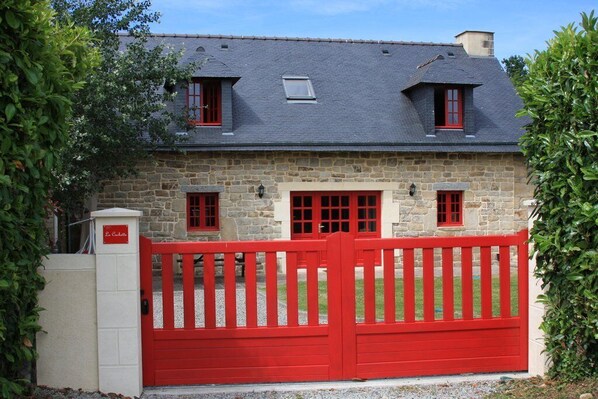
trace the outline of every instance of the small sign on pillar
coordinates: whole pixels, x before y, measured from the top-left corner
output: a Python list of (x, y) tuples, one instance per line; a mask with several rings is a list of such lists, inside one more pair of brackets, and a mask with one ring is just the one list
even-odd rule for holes
[(129, 238), (128, 225), (124, 224), (125, 225), (103, 225), (103, 244), (129, 244)]

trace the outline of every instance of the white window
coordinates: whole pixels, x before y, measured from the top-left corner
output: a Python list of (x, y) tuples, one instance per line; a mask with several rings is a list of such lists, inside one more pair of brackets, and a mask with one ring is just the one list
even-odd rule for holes
[(314, 100), (316, 99), (314, 90), (309, 77), (303, 76), (283, 76), (283, 84), (286, 94), (287, 100)]

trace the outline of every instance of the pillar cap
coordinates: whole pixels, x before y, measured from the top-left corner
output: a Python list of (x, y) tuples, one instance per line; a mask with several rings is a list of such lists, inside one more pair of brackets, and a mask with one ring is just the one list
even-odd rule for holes
[(535, 199), (530, 199), (532, 200), (527, 200), (523, 201), (523, 205), (529, 207), (538, 205), (537, 204), (537, 200)]
[(96, 211), (91, 212), (91, 217), (94, 218), (119, 217), (140, 217), (144, 214), (142, 211), (126, 209), (124, 208), (112, 208)]

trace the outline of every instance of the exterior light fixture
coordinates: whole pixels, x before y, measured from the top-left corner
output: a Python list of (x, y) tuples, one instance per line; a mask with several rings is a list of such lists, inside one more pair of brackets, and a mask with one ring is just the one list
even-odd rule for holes
[(263, 184), (260, 184), (258, 187), (258, 197), (261, 198), (263, 197), (265, 190), (265, 186), (264, 188)]
[(409, 194), (410, 196), (414, 196), (416, 189), (416, 185), (413, 183), (412, 183), (409, 188)]

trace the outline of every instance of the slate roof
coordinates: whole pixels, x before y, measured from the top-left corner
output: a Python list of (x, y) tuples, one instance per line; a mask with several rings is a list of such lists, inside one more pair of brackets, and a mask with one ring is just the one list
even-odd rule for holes
[(447, 59), (441, 55), (437, 55), (432, 59), (418, 66), (416, 71), (411, 77), (404, 90), (404, 92), (420, 84), (438, 84), (467, 85), (477, 87), (483, 84), (476, 75), (473, 64), (469, 62), (469, 59)]
[(210, 55), (200, 52), (194, 52), (184, 61), (188, 63), (193, 62), (198, 66), (192, 74), (193, 77), (202, 77), (225, 78), (230, 78), (236, 81), (240, 78), (239, 74), (234, 72), (232, 69), (222, 62)]
[[(149, 40), (149, 45), (164, 43), (176, 49), (186, 49), (181, 62), (208, 57), (204, 67), (215, 75), (239, 77), (233, 87), (233, 130), (229, 132), (206, 128), (189, 131), (189, 140), (182, 146), (189, 150), (224, 150), (257, 151), (280, 150), (315, 151), (485, 152), (520, 152), (517, 143), (526, 120), (514, 117), (522, 103), (496, 57), (468, 57), (461, 44), (442, 44), (405, 42), (191, 35), (154, 35)], [(434, 138), (426, 136), (418, 115), (405, 89), (426, 82), (460, 83), (474, 85), (475, 135), (468, 137), (461, 131), (438, 132)], [(287, 103), (282, 80), (283, 75), (304, 75), (311, 79), (317, 99), (316, 103)], [(197, 47), (202, 47), (204, 51), (196, 52)]]

